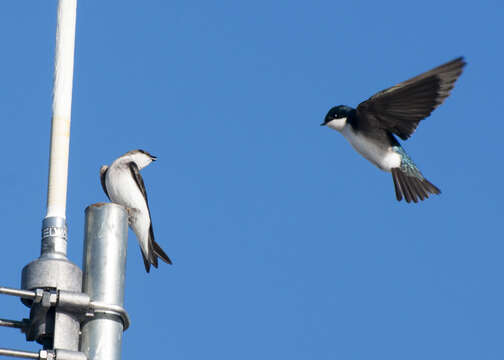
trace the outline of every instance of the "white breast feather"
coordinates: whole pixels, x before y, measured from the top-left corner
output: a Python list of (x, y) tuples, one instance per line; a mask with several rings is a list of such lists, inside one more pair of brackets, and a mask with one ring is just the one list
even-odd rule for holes
[(401, 155), (394, 151), (389, 147), (385, 149), (378, 146), (368, 139), (360, 134), (358, 135), (354, 132), (350, 125), (346, 125), (341, 132), (343, 136), (347, 139), (354, 148), (359, 153), (382, 170), (390, 172), (392, 168), (399, 167), (401, 163)]
[(147, 204), (142, 194), (128, 168), (117, 166), (111, 166), (107, 172), (106, 181), (107, 191), (112, 202), (122, 205), (129, 209), (130, 221), (130, 226), (135, 233), (140, 244), (148, 255), (148, 237), (150, 225), (150, 218)]

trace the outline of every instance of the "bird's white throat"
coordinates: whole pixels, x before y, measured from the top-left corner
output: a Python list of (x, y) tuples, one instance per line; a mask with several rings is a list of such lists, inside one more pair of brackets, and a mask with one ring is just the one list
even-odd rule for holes
[(342, 131), (344, 128), (347, 122), (347, 118), (345, 117), (343, 118), (334, 119), (327, 123), (326, 126), (338, 131)]

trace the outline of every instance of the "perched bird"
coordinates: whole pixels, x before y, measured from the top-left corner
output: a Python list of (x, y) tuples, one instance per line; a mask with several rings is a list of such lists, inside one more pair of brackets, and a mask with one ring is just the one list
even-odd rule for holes
[(415, 130), (421, 120), (425, 118), (448, 97), (456, 81), (461, 74), (466, 62), (460, 57), (422, 74), (377, 93), (365, 101), (359, 104), (356, 109), (343, 105), (336, 106), (330, 109), (321, 125), (325, 125), (340, 132), (360, 154), (379, 168), (392, 174), (397, 201), (401, 201), (403, 197), (408, 202), (427, 199), (430, 194), (440, 194), (440, 190), (425, 178), (394, 136), (395, 134), (404, 140), (409, 138)]
[(149, 272), (151, 263), (156, 269), (158, 266), (158, 257), (168, 264), (172, 264), (171, 260), (155, 241), (146, 191), (144, 183), (139, 171), (150, 164), (156, 157), (143, 150), (133, 150), (116, 159), (109, 167), (105, 165), (101, 167), (100, 172), (101, 183), (105, 193), (112, 202), (127, 207), (129, 225), (137, 237), (141, 250), (146, 271)]

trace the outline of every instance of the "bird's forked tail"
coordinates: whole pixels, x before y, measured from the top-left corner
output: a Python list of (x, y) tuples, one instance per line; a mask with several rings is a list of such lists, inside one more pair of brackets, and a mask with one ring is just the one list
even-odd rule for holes
[(417, 203), (419, 198), (422, 201), (428, 198), (430, 194), (440, 194), (441, 192), (439, 188), (438, 188), (426, 179), (424, 177), (420, 171), (402, 147), (397, 146), (393, 149), (401, 155), (401, 166), (391, 169), (397, 200), (400, 201), (404, 198), (409, 204), (412, 201)]

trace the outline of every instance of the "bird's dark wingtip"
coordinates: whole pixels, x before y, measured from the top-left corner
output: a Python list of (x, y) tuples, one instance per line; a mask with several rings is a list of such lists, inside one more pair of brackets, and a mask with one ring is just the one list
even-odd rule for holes
[(458, 61), (462, 63), (462, 67), (463, 66), (467, 65), (467, 61), (466, 61), (464, 56), (461, 56), (457, 58), (457, 62)]
[(147, 273), (150, 273), (150, 263), (142, 252), (142, 255), (144, 263), (145, 269)]

